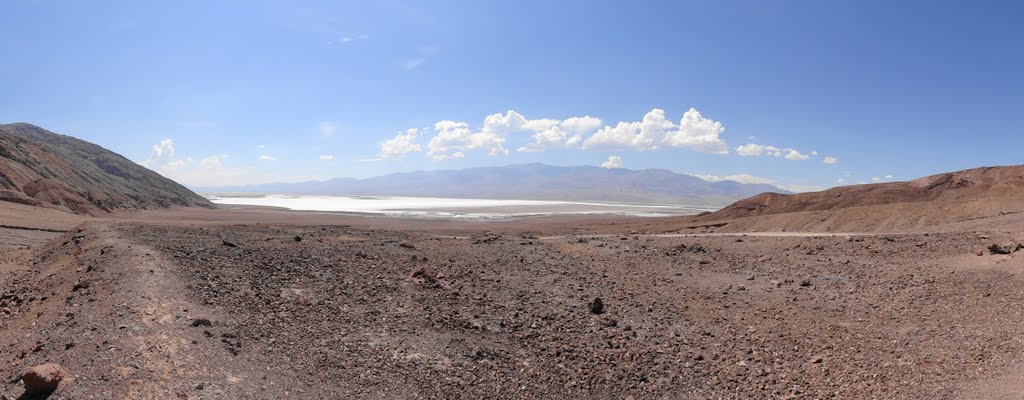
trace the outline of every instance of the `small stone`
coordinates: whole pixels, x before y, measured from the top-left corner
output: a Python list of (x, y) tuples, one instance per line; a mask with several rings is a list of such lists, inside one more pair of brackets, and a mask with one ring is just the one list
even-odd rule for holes
[(235, 247), (239, 246), (235, 243), (227, 240), (222, 240), (222, 244), (225, 246), (230, 247)]
[(25, 388), (25, 393), (30, 395), (51, 393), (57, 389), (61, 382), (65, 379), (67, 375), (64, 369), (59, 364), (44, 364), (31, 368), (23, 374), (22, 378)]
[(819, 364), (823, 362), (823, 358), (819, 356), (814, 356), (808, 361), (813, 364)]
[(800, 281), (799, 286), (806, 287), (811, 286), (812, 283), (810, 278), (805, 278)]
[(415, 249), (416, 247), (412, 243), (406, 242), (401, 242), (399, 245), (399, 247), (410, 249)]
[(605, 306), (602, 299), (599, 296), (592, 301), (590, 305), (590, 309), (591, 313), (596, 314), (602, 314), (605, 310)]
[(300, 242), (304, 239), (300, 236), (295, 236), (293, 240), (296, 242)]
[(212, 326), (212, 322), (210, 320), (202, 318), (197, 318), (199, 319), (194, 319), (191, 324), (192, 327), (196, 327), (203, 326), (209, 327)]

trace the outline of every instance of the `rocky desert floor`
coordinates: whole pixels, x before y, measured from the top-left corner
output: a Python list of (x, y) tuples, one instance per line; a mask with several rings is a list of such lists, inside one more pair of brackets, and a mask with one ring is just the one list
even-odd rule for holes
[(1019, 243), (1024, 236), (1010, 229), (986, 229), (984, 222), (931, 232), (860, 234), (771, 233), (714, 235), (656, 234), (645, 225), (664, 227), (665, 221), (585, 217), (486, 223), (419, 221), (267, 211), (171, 211), (62, 222), (52, 215), (6, 223), (0, 266), (0, 398), (46, 398), (22, 394), (21, 376), (31, 365), (61, 364), (68, 376), (50, 399), (163, 398), (484, 398), (507, 399), (566, 398), (639, 399), (832, 398), (1020, 399), (1024, 383), (1024, 252), (992, 255), (991, 243)]

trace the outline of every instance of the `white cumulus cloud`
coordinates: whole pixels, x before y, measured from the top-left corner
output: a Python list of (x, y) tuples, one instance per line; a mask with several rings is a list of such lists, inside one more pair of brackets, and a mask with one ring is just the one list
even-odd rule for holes
[[(754, 156), (765, 156), (778, 157), (793, 160), (808, 160), (812, 155), (805, 154), (791, 148), (781, 148), (773, 146), (749, 143), (736, 148), (736, 152), (741, 156), (747, 157)], [(811, 154), (817, 154), (815, 152)]]
[(532, 142), (518, 148), (518, 152), (536, 152), (553, 149), (578, 146), (582, 143), (584, 134), (592, 132), (601, 126), (602, 122), (598, 117), (585, 116), (583, 117), (572, 117), (561, 121), (545, 119), (532, 121), (525, 125), (532, 128), (535, 132), (531, 137)]
[(319, 158), (321, 160), (333, 160), (335, 156), (331, 155), (320, 155)]
[(144, 162), (145, 166), (165, 176), (182, 184), (200, 186), (212, 186), (235, 185), (272, 182), (297, 181), (316, 179), (321, 179), (325, 177), (304, 177), (285, 175), (269, 170), (261, 170), (255, 166), (231, 166), (226, 162), (230, 157), (226, 154), (214, 154), (195, 160), (189, 156), (178, 158), (172, 157), (177, 153), (184, 153), (175, 148), (174, 142), (169, 139), (165, 139), (153, 147), (153, 157)]
[(830, 165), (839, 163), (838, 162), (838, 160), (836, 157), (830, 156), (826, 156), (823, 160), (822, 162), (826, 164), (830, 164)]
[(269, 155), (264, 154), (259, 156), (259, 160), (264, 161), (276, 161), (277, 159), (276, 157)]
[(623, 163), (621, 157), (616, 155), (611, 155), (605, 162), (601, 164), (601, 168), (609, 169), (618, 168), (622, 167)]
[[(725, 129), (721, 123), (705, 117), (696, 109), (690, 108), (677, 123), (668, 119), (664, 110), (654, 109), (646, 114), (640, 122), (619, 122), (614, 126), (608, 126), (599, 118), (588, 115), (557, 119), (547, 118), (531, 119), (513, 110), (487, 115), (478, 129), (465, 122), (446, 120), (436, 122), (433, 127), (422, 130), (408, 130), (382, 143), (378, 159), (399, 158), (409, 153), (425, 150), (412, 140), (428, 133), (432, 134), (426, 145), (427, 155), (436, 161), (465, 157), (469, 152), (480, 151), (493, 156), (509, 155), (509, 149), (505, 147), (510, 139), (519, 142), (512, 134), (531, 133), (529, 140), (515, 149), (519, 152), (538, 152), (554, 149), (581, 148), (585, 150), (601, 149), (654, 150), (670, 148), (686, 148), (701, 152), (716, 154), (728, 154), (729, 149), (721, 135)], [(797, 152), (789, 157), (807, 157)]]
[(378, 158), (386, 159), (387, 158), (401, 158), (409, 153), (422, 151), (421, 145), (413, 143), (419, 132), (415, 127), (404, 132), (398, 132), (395, 137), (384, 141), (381, 145), (381, 150)]
[(152, 146), (152, 151), (150, 157), (146, 160), (138, 163), (148, 168), (160, 168), (165, 164), (173, 160), (171, 160), (174, 155), (174, 143), (172, 139), (169, 138), (161, 140), (158, 144)]
[(174, 159), (175, 151), (174, 143), (172, 139), (169, 138), (161, 140), (158, 144), (152, 146), (152, 150), (150, 158), (138, 164), (159, 172), (161, 175), (170, 176), (187, 167), (193, 162), (192, 158), (186, 157), (183, 159)]
[(503, 146), (506, 140), (503, 134), (493, 131), (487, 131), (473, 132), (467, 123), (445, 120), (436, 123), (433, 128), (437, 134), (429, 142), (427, 146), (429, 155), (435, 160), (444, 160), (464, 157), (466, 151), (483, 150), (492, 156), (508, 155), (508, 150)]
[(531, 142), (516, 149), (521, 152), (534, 152), (548, 149), (578, 146), (583, 140), (583, 136), (601, 126), (601, 120), (590, 116), (573, 117), (562, 120), (545, 118), (532, 120), (513, 110), (502, 113), (497, 113), (486, 116), (480, 131), (474, 131), (468, 123), (445, 120), (437, 122), (433, 128), (435, 135), (427, 145), (428, 155), (435, 160), (442, 160), (464, 157), (468, 151), (485, 151), (492, 156), (508, 155), (509, 151), (505, 146), (508, 136), (515, 133), (532, 132)]
[(201, 168), (211, 170), (219, 170), (224, 168), (218, 156), (210, 156), (201, 160), (199, 164)]
[(666, 118), (665, 110), (655, 109), (645, 114), (641, 121), (633, 122), (620, 122), (615, 126), (606, 126), (585, 140), (582, 145), (584, 149), (609, 148), (616, 148), (638, 150), (657, 150), (661, 148), (687, 148), (697, 151), (716, 154), (728, 154), (728, 147), (720, 136), (725, 129), (721, 123), (704, 117), (696, 109), (692, 108), (686, 112), (678, 125)]
[(173, 140), (168, 138), (169, 139), (164, 139), (158, 144), (153, 146), (153, 158), (174, 157), (174, 147)]
[(163, 165), (158, 168), (161, 174), (167, 175), (172, 174), (177, 171), (191, 164), (193, 160), (191, 157), (187, 157), (184, 159), (178, 160), (174, 160), (170, 161)]

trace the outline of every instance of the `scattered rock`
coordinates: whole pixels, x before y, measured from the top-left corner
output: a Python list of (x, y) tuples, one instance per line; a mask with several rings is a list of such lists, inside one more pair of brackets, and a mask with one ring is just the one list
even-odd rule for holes
[(815, 364), (819, 364), (823, 362), (823, 358), (820, 356), (813, 356), (809, 361), (810, 363)]
[(401, 242), (400, 244), (399, 242), (399, 247), (410, 249), (415, 249), (416, 247), (412, 243), (406, 242)]
[(812, 285), (812, 282), (810, 278), (804, 278), (799, 282), (799, 286), (803, 287), (807, 287)]
[(300, 242), (304, 239), (300, 236), (296, 236), (292, 239), (296, 242)]
[(689, 252), (690, 253), (706, 253), (708, 250), (703, 246), (699, 244), (695, 244), (688, 246), (685, 244), (681, 244), (675, 248), (676, 252), (679, 253)]
[(605, 312), (605, 306), (602, 299), (600, 297), (596, 297), (590, 304), (590, 312), (593, 314), (601, 314)]
[(51, 363), (37, 366), (31, 368), (22, 375), (22, 379), (25, 389), (25, 393), (30, 395), (51, 393), (57, 389), (62, 381), (67, 377), (67, 373), (60, 365)]
[(1024, 247), (1022, 244), (1013, 242), (1004, 242), (1006, 243), (991, 244), (988, 248), (991, 254), (1010, 254)]
[(500, 235), (492, 234), (488, 234), (482, 237), (475, 238), (472, 243), (475, 244), (483, 244), (492, 243), (502, 238)]
[(436, 287), (439, 285), (438, 281), (439, 277), (434, 273), (430, 271), (425, 268), (420, 268), (413, 272), (412, 277), (420, 280), (429, 287)]
[(197, 318), (199, 319), (194, 319), (191, 323), (192, 328), (193, 327), (197, 327), (202, 326), (208, 327), (212, 326), (212, 322), (210, 320), (202, 318)]
[(235, 243), (227, 240), (222, 240), (222, 244), (225, 246), (230, 247), (235, 247), (239, 246)]

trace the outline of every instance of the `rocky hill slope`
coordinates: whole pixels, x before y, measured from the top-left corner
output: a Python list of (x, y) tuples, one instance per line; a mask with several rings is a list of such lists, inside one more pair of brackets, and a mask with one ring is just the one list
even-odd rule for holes
[(1024, 165), (1018, 166), (986, 167), (934, 175), (910, 181), (838, 187), (819, 192), (795, 194), (763, 193), (737, 202), (716, 212), (693, 219), (697, 224), (729, 226), (726, 230), (742, 230), (877, 231), (901, 229), (965, 221), (1024, 212)]
[(64, 210), (80, 214), (95, 214), (120, 210), (130, 210), (177, 206), (213, 206), (207, 200), (184, 187), (117, 154), (94, 144), (71, 137), (57, 134), (29, 124), (19, 123), (0, 126), (0, 200)]

